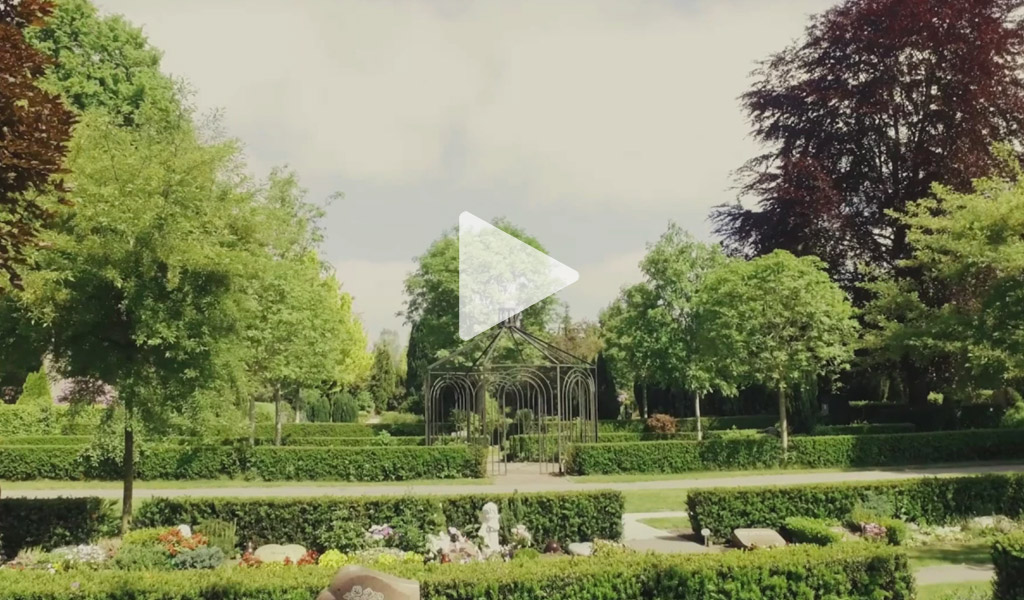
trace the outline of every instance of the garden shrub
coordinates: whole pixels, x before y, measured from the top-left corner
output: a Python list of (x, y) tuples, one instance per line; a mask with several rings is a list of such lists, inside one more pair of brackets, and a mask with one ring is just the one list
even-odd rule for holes
[(147, 544), (123, 544), (114, 557), (112, 563), (115, 569), (129, 571), (161, 571), (170, 570), (173, 566), (171, 557), (165, 548), (155, 543)]
[(789, 517), (783, 521), (783, 527), (791, 543), (804, 544), (813, 544), (821, 546), (826, 546), (843, 541), (842, 533), (833, 531), (827, 521), (805, 517)]
[[(697, 556), (647, 555), (595, 557), (585, 560), (563, 558), (535, 561), (487, 562), (439, 567), (402, 563), (380, 567), (387, 572), (419, 581), (423, 600), (467, 600), (509, 598), (532, 600), (559, 598), (637, 600), (654, 598), (761, 597), (770, 589), (772, 598), (886, 598), (890, 600), (910, 600), (913, 596), (913, 583), (906, 556), (885, 546), (863, 544), (824, 548), (797, 547), (770, 552), (734, 553)], [(48, 574), (44, 571), (0, 572), (0, 600), (31, 598), (70, 600), (87, 596), (92, 600), (173, 597), (178, 600), (249, 600), (285, 600), (316, 597), (337, 571), (330, 567), (280, 567), (193, 572), (137, 573), (107, 571)]]
[(207, 519), (200, 522), (196, 528), (196, 531), (206, 537), (209, 546), (220, 548), (225, 556), (233, 556), (238, 546), (237, 526), (234, 523), (218, 519)]
[(417, 479), (478, 478), (486, 476), (487, 449), (468, 445), (455, 445), (440, 447), (368, 447), (356, 448), (334, 447), (258, 447), (251, 450), (250, 471), (265, 480), (335, 480), (358, 481), (397, 481)]
[[(648, 441), (697, 441), (697, 432), (658, 433), (648, 432), (620, 432), (618, 433), (600, 433), (598, 439), (599, 443), (618, 443)], [(506, 447), (508, 460), (517, 462), (542, 460), (540, 448), (541, 436), (535, 434), (512, 435), (507, 439)], [(704, 439), (733, 438), (749, 438), (761, 435), (758, 430), (716, 430), (704, 432)], [(553, 461), (558, 457), (557, 440), (553, 435), (545, 438), (545, 460)]]
[(910, 530), (906, 522), (898, 519), (882, 519), (878, 524), (886, 529), (886, 539), (889, 544), (895, 546), (903, 546), (910, 538)]
[(183, 570), (200, 569), (214, 569), (220, 566), (225, 560), (224, 552), (220, 548), (213, 546), (202, 546), (197, 548), (182, 551), (173, 556), (171, 562), (175, 569)]
[[(703, 431), (733, 429), (764, 429), (774, 426), (778, 419), (778, 415), (747, 415), (743, 416), (721, 416), (701, 417)], [(641, 433), (647, 430), (645, 421), (637, 419), (622, 419), (618, 420), (599, 420), (598, 425), (598, 433), (617, 433), (624, 432)], [(696, 432), (696, 418), (679, 418), (677, 422), (677, 432)]]
[(820, 425), (813, 428), (810, 435), (817, 436), (854, 435), (888, 434), (905, 433), (914, 433), (917, 427), (912, 423), (888, 423), (872, 424), (867, 423), (863, 424), (839, 425)]
[(1017, 532), (1004, 537), (996, 541), (992, 547), (992, 556), (995, 569), (995, 577), (993, 585), (994, 595), (994, 600), (1019, 600), (1024, 597), (1024, 533)]
[(354, 447), (377, 446), (425, 446), (425, 436), (393, 436), (384, 432), (372, 437), (294, 437), (286, 439), (286, 446), (335, 446)]
[(737, 528), (763, 527), (777, 529), (782, 527), (788, 517), (803, 517), (839, 521), (846, 520), (857, 505), (866, 501), (877, 505), (877, 498), (884, 497), (891, 507), (891, 514), (877, 516), (882, 519), (895, 517), (906, 521), (941, 525), (976, 516), (1001, 515), (1016, 517), (1024, 515), (1024, 475), (985, 475), (976, 477), (932, 478), (879, 482), (860, 482), (740, 488), (724, 488), (693, 490), (688, 494), (687, 503), (694, 530), (709, 528), (716, 539), (725, 539)]
[(530, 530), (538, 547), (552, 539), (564, 544), (595, 539), (619, 539), (622, 529), (623, 498), (620, 492), (608, 491), (518, 494), (482, 494), (438, 496), (285, 498), (161, 498), (144, 501), (136, 511), (134, 522), (143, 527), (166, 526), (216, 519), (236, 523), (238, 539), (242, 544), (295, 543), (320, 551), (330, 549), (321, 536), (323, 531), (332, 531), (335, 521), (341, 518), (356, 524), (359, 531), (364, 532), (372, 526), (389, 524), (408, 539), (399, 541), (399, 546), (411, 549), (414, 542), (421, 544), (427, 534), (435, 535), (449, 525), (473, 534), (478, 526), (478, 512), (486, 502), (496, 502), (502, 515), (502, 536), (507, 540), (512, 527), (521, 522)]
[(92, 436), (84, 435), (47, 435), (43, 436), (6, 436), (0, 437), (0, 445), (5, 446), (84, 446), (89, 444), (93, 440)]
[(161, 527), (149, 527), (133, 528), (122, 536), (122, 547), (127, 546), (140, 546), (159, 545), (161, 536), (165, 534), (170, 526), (163, 526)]
[(67, 434), (79, 434), (88, 435), (93, 433), (98, 429), (103, 409), (86, 407), (74, 411), (66, 406), (51, 405), (47, 406), (28, 406), (8, 405), (0, 403), (0, 436), (33, 436)]
[(669, 434), (677, 432), (677, 418), (664, 414), (655, 414), (646, 420), (646, 430), (654, 433)]
[(616, 443), (575, 444), (570, 447), (567, 456), (566, 468), (569, 473), (575, 475), (629, 473), (678, 473), (691, 471), (769, 468), (779, 466), (782, 462), (781, 445), (777, 439), (765, 436), (760, 438), (710, 439), (703, 442), (671, 441)]
[(20, 407), (32, 406), (41, 407), (50, 407), (53, 403), (53, 398), (50, 391), (50, 383), (49, 383), (45, 366), (35, 372), (28, 374), (23, 386), (21, 395), (17, 400), (15, 404)]
[(84, 497), (48, 499), (7, 498), (0, 499), (0, 531), (3, 537), (0, 554), (13, 558), (23, 548), (39, 546), (46, 550), (61, 546), (84, 544), (114, 532), (117, 525), (113, 509), (113, 502), (97, 498)]

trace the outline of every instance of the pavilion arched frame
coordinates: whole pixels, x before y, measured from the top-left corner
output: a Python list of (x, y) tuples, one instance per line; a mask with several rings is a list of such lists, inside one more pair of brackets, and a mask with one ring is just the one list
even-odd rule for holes
[[(483, 350), (473, 355), (469, 346), (430, 365), (425, 382), (425, 418), (427, 445), (474, 443), (489, 448), (489, 469), (494, 474), (507, 474), (511, 444), (528, 442), (518, 450), (520, 458), (536, 464), (540, 472), (562, 472), (566, 453), (571, 443), (596, 442), (598, 434), (596, 372), (594, 365), (524, 331), (517, 315), (501, 323), (483, 345)], [(499, 347), (505, 349), (500, 359), (494, 349)]]

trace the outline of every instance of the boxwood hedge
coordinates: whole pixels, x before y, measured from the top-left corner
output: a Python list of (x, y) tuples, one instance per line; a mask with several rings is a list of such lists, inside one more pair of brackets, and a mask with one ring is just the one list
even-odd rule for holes
[(116, 527), (112, 501), (91, 497), (45, 499), (13, 498), (0, 498), (0, 554), (12, 559), (22, 548), (40, 546), (48, 549), (60, 546), (84, 544), (104, 536), (113, 535)]
[(885, 434), (904, 433), (914, 433), (917, 427), (912, 423), (892, 423), (866, 424), (836, 425), (820, 425), (813, 428), (811, 435), (818, 436), (851, 435)]
[[(287, 447), (231, 445), (194, 446), (178, 444), (144, 445), (140, 450), (137, 466), (137, 477), (143, 480), (161, 479), (178, 480), (247, 476), (271, 480), (311, 479), (357, 481), (389, 481), (473, 477), (485, 477), (485, 450), (464, 445), (436, 447)], [(58, 446), (0, 446), (0, 480), (26, 480), (43, 479), (64, 480), (117, 479), (122, 475), (119, 461), (93, 458), (88, 447)]]
[(783, 455), (779, 441), (773, 437), (746, 439), (711, 439), (702, 443), (685, 441), (581, 444), (573, 445), (568, 451), (567, 468), (570, 474), (583, 474), (683, 472), (705, 470), (735, 470), (780, 467), (833, 468), (911, 465), (988, 460), (1015, 460), (1024, 458), (1024, 438), (1017, 429), (984, 430), (850, 436), (795, 437), (790, 440), (789, 456)]
[(1024, 597), (1024, 534), (1016, 533), (997, 540), (992, 546), (992, 556), (996, 573), (993, 585), (994, 595), (994, 600), (1019, 600)]
[[(774, 426), (778, 420), (778, 415), (719, 416), (702, 417), (702, 430), (747, 429), (763, 429)], [(599, 433), (611, 433), (624, 432), (641, 433), (647, 431), (645, 419), (627, 419), (625, 420), (601, 420), (598, 424)], [(696, 423), (696, 418), (682, 418), (677, 421), (678, 432), (695, 432), (697, 428)]]
[[(886, 598), (890, 600), (911, 600), (915, 591), (906, 556), (885, 547), (853, 544), (826, 548), (798, 547), (771, 552), (733, 553), (695, 556), (643, 555), (477, 563), (462, 565), (397, 565), (381, 567), (384, 571), (419, 581), (423, 600), (494, 600), (513, 598), (520, 600), (573, 600), (586, 599), (645, 600), (653, 598), (767, 597), (778, 598)], [(145, 598), (151, 600), (290, 600), (315, 597), (329, 582), (336, 570), (317, 567), (270, 568), (132, 573), (113, 571), (83, 571), (51, 575), (43, 571), (0, 571), (0, 600), (48, 599), (53, 600), (91, 599), (104, 600)]]
[(897, 481), (706, 489), (690, 491), (687, 498), (688, 508), (695, 530), (708, 528), (717, 539), (725, 539), (734, 529), (755, 527), (782, 528), (789, 517), (803, 517), (838, 521), (845, 518), (859, 501), (881, 496), (889, 499), (894, 510), (891, 516), (915, 522), (944, 524), (971, 517), (997, 514), (1015, 517), (1024, 515), (1024, 475), (1014, 474), (948, 478), (925, 478)]
[(617, 491), (591, 491), (513, 494), (480, 494), (436, 496), (280, 498), (162, 498), (145, 501), (135, 514), (135, 524), (142, 527), (171, 526), (182, 523), (197, 523), (210, 518), (222, 519), (237, 524), (240, 544), (296, 543), (322, 551), (318, 535), (340, 516), (358, 523), (366, 530), (372, 525), (390, 524), (405, 536), (422, 539), (424, 534), (435, 534), (450, 525), (472, 535), (479, 526), (478, 513), (486, 502), (496, 502), (502, 515), (502, 537), (507, 540), (510, 528), (522, 522), (532, 532), (535, 546), (542, 548), (549, 539), (564, 544), (595, 539), (619, 539), (622, 531), (623, 496)]
[(425, 436), (375, 436), (371, 437), (307, 437), (285, 438), (285, 446), (335, 446), (354, 447), (377, 446), (420, 446), (425, 445)]
[[(697, 432), (660, 433), (652, 432), (619, 432), (617, 433), (599, 433), (598, 439), (599, 443), (618, 443), (648, 441), (697, 441)], [(508, 460), (518, 462), (540, 460), (542, 452), (540, 448), (542, 436), (535, 434), (522, 434), (509, 437), (506, 446)], [(759, 430), (750, 429), (746, 430), (711, 430), (704, 432), (704, 438), (709, 439), (747, 437), (756, 437), (760, 434)], [(558, 452), (557, 443), (552, 436), (545, 438), (544, 455), (550, 460), (556, 460)]]

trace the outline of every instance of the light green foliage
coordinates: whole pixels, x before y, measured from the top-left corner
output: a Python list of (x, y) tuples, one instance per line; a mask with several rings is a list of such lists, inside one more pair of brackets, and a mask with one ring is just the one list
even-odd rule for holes
[(1001, 421), (1001, 426), (1007, 428), (1013, 428), (1024, 429), (1024, 402), (1018, 402), (1009, 408), (1004, 415)]
[(18, 406), (34, 406), (47, 407), (53, 405), (53, 400), (50, 390), (50, 386), (45, 366), (38, 371), (29, 374), (26, 379), (21, 394), (16, 403)]
[(235, 554), (238, 543), (237, 527), (234, 523), (218, 519), (207, 519), (198, 524), (196, 530), (207, 538), (209, 546), (220, 549), (224, 555), (229, 557)]
[(205, 569), (214, 569), (220, 566), (225, 560), (225, 556), (223, 552), (220, 548), (213, 546), (201, 546), (192, 550), (183, 550), (172, 558), (172, 563), (175, 569), (182, 570)]
[[(424, 254), (417, 258), (417, 269), (405, 279), (405, 319), (411, 326), (410, 338), (407, 351), (407, 373), (406, 384), (408, 395), (422, 397), (422, 387), (427, 367), (438, 359), (451, 353), (463, 345), (458, 336), (459, 292), (458, 262), (459, 252), (457, 230), (449, 230), (431, 245)], [(523, 323), (526, 329), (537, 332), (546, 331), (556, 303), (555, 298), (548, 298), (522, 311)], [(544, 253), (544, 247), (522, 229), (502, 219), (493, 221), (494, 226)]]
[(400, 354), (397, 336), (393, 331), (385, 330), (375, 345), (373, 351), (373, 361), (368, 383), (366, 388), (373, 400), (373, 408), (379, 413), (397, 408), (404, 394), (398, 375)]
[(866, 319), (871, 326), (866, 337), (867, 346), (882, 360), (894, 360), (907, 355), (924, 366), (942, 360), (942, 383), (963, 398), (983, 389), (995, 389), (1024, 376), (1024, 178), (1015, 159), (1006, 160), (1006, 176), (978, 179), (969, 193), (958, 193), (939, 185), (934, 188), (935, 197), (914, 203), (900, 219), (907, 227), (913, 255), (903, 266), (921, 274), (920, 281), (881, 279), (868, 286), (875, 296), (866, 309)]
[(837, 374), (852, 357), (859, 327), (854, 317), (854, 310), (845, 293), (830, 280), (821, 261), (813, 257), (796, 257), (783, 250), (753, 260), (732, 262), (710, 274), (695, 301), (696, 341), (701, 356), (737, 387), (747, 383), (757, 383), (779, 392), (783, 445), (787, 446), (786, 392), (810, 378)]

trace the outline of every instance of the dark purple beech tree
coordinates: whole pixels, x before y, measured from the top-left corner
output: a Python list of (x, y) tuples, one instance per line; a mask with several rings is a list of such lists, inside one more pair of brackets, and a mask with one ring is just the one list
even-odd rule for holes
[(799, 255), (815, 254), (825, 261), (830, 275), (862, 304), (866, 295), (858, 285), (863, 279), (861, 264), (898, 277), (916, 277), (900, 269), (899, 262), (909, 257), (906, 225), (886, 211), (903, 211), (908, 203), (929, 196), (932, 183), (939, 182), (957, 190), (968, 190), (972, 179), (989, 174), (997, 164), (992, 144), (1003, 141), (1024, 149), (1024, 39), (1019, 0), (847, 0), (813, 19), (801, 41), (763, 61), (754, 73), (755, 83), (741, 100), (753, 126), (753, 137), (767, 149), (747, 162), (738, 173), (742, 203), (717, 207), (712, 218), (729, 251), (750, 257), (783, 248)]

